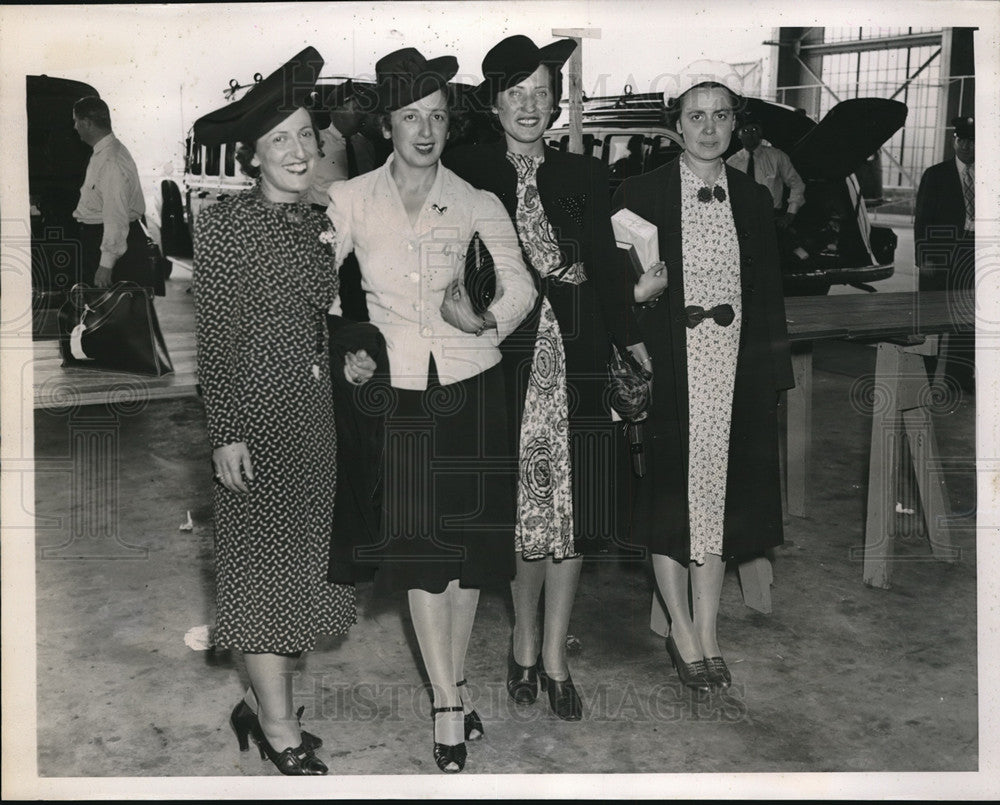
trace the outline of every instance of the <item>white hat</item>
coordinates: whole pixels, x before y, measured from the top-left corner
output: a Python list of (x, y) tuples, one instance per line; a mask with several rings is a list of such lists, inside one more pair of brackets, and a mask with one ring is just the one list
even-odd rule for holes
[(668, 85), (663, 94), (664, 102), (667, 106), (681, 97), (684, 93), (698, 85), (706, 83), (715, 83), (726, 87), (738, 97), (742, 97), (743, 91), (743, 79), (732, 65), (721, 61), (703, 60), (697, 60), (688, 65), (675, 75), (669, 76)]

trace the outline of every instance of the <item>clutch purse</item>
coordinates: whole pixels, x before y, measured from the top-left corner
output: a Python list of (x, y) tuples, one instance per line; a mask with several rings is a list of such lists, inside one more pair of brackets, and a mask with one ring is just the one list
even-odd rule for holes
[(62, 366), (118, 371), (160, 376), (173, 372), (173, 368), (154, 309), (151, 289), (129, 282), (119, 282), (108, 288), (96, 288), (80, 284), (73, 287), (58, 314)]
[(482, 315), (489, 307), (495, 297), (496, 289), (496, 277), (494, 264), (491, 254), (481, 239), (477, 230), (473, 235), (467, 250), (466, 255), (464, 274), (464, 284), (474, 311), (478, 315)]

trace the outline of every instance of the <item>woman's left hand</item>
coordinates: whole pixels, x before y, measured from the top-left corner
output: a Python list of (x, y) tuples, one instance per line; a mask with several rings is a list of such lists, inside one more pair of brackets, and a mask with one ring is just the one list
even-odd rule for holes
[(344, 373), (347, 380), (354, 385), (361, 385), (371, 379), (375, 372), (376, 368), (376, 363), (367, 353), (363, 348), (355, 352), (345, 352), (345, 358)]
[(450, 282), (445, 291), (440, 310), (442, 317), (446, 323), (466, 333), (475, 333), (481, 330), (484, 319), (474, 311), (466, 290), (461, 280), (455, 279)]

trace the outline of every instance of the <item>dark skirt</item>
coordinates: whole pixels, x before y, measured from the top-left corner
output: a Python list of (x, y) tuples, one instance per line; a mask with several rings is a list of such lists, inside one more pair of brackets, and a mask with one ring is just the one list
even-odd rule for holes
[[(444, 386), (440, 385), (432, 357), (425, 391), (383, 387), (385, 416), (381, 479), (382, 495), (380, 536), (376, 542), (360, 531), (351, 536), (350, 568), (342, 567), (338, 575), (358, 580), (378, 569), (377, 586), (394, 590), (419, 589), (440, 594), (456, 578), (464, 588), (507, 584), (515, 573), (513, 543), (516, 462), (509, 449), (503, 375), (500, 364), (473, 378)], [(343, 545), (335, 552), (344, 557)]]

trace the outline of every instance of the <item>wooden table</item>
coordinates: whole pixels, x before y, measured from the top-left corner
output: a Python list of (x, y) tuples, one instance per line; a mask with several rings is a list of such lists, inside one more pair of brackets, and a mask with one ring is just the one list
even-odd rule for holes
[[(796, 387), (787, 393), (786, 481), (788, 514), (805, 517), (812, 438), (812, 346), (815, 341), (838, 339), (877, 344), (876, 373), (861, 396), (873, 409), (863, 562), (863, 582), (873, 587), (890, 588), (896, 482), (900, 471), (897, 446), (905, 432), (933, 555), (944, 562), (955, 559), (946, 518), (949, 512), (947, 491), (943, 479), (931, 473), (937, 459), (937, 446), (928, 405), (935, 396), (922, 356), (938, 354), (938, 336), (973, 330), (974, 304), (972, 292), (941, 292), (917, 293), (878, 293), (786, 298), (785, 304)], [(771, 611), (770, 588), (774, 573), (766, 556), (740, 564), (739, 571), (745, 605), (766, 613)], [(666, 613), (654, 592), (650, 624), (652, 630), (665, 636), (668, 629)]]
[(974, 329), (974, 300), (971, 292), (882, 293), (786, 298), (786, 316), (792, 349), (796, 387), (788, 392), (787, 457), (787, 504), (790, 515), (805, 516), (811, 447), (812, 343), (820, 340), (843, 339), (877, 344), (876, 371), (870, 387), (859, 395), (872, 404), (872, 426), (864, 552), (863, 582), (875, 587), (890, 587), (896, 483), (899, 471), (896, 446), (905, 432), (933, 555), (947, 562), (954, 558), (947, 524), (948, 500), (944, 481), (930, 472), (937, 462), (937, 447), (929, 406), (936, 394), (924, 367), (923, 356), (938, 354), (938, 337)]

